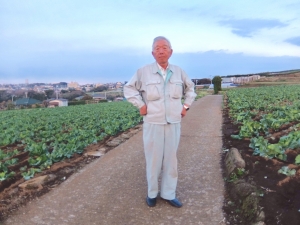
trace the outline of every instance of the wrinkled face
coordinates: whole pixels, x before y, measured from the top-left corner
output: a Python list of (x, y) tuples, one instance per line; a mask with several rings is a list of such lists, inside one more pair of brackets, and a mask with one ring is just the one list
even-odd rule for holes
[(172, 50), (169, 46), (168, 42), (165, 40), (159, 40), (155, 42), (154, 47), (152, 51), (152, 55), (153, 55), (158, 64), (162, 65), (164, 64), (168, 64), (168, 60), (171, 56), (172, 54)]

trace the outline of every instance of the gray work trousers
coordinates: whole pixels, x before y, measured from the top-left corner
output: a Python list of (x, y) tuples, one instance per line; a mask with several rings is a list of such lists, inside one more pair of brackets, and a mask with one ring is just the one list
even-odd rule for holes
[(146, 167), (148, 187), (148, 197), (153, 198), (157, 197), (158, 193), (158, 178), (162, 169), (161, 192), (160, 196), (165, 199), (170, 200), (174, 199), (176, 196), (176, 189), (178, 177), (177, 166), (177, 151), (180, 139), (180, 133), (181, 125), (180, 123), (170, 124), (157, 124), (143, 123), (143, 135), (144, 147), (146, 162)]

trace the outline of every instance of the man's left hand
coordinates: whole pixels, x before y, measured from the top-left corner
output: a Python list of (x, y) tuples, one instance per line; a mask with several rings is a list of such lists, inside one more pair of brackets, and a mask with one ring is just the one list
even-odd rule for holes
[(182, 119), (186, 114), (186, 112), (187, 112), (185, 108), (183, 108), (181, 114)]
[[(181, 116), (182, 118), (186, 115), (187, 111), (183, 106), (182, 109)], [(185, 106), (190, 107), (188, 105)]]

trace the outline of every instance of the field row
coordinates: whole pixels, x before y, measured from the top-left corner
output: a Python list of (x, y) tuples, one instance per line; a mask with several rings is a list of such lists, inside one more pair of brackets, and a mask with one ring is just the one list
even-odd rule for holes
[(274, 86), (254, 88), (244, 88), (229, 90), (226, 93), (230, 116), (235, 123), (239, 124), (239, 133), (236, 135), (232, 135), (232, 138), (239, 139), (250, 138), (250, 145), (249, 147), (253, 149), (255, 155), (271, 158), (277, 158), (284, 161), (291, 160), (291, 157), (287, 157), (287, 152), (293, 149), (292, 156), (292, 160), (294, 164), (300, 164), (300, 127), (299, 123), (300, 119), (300, 85), (291, 85), (289, 86)]
[[(0, 182), (16, 175), (16, 173), (21, 173), (25, 179), (30, 179), (36, 173), (48, 168), (54, 163), (71, 157), (76, 153), (82, 153), (85, 147), (93, 143), (97, 143), (106, 137), (115, 135), (119, 132), (124, 131), (138, 124), (141, 120), (138, 110), (128, 102), (117, 102), (113, 103), (106, 103), (46, 109), (15, 110), (9, 111), (4, 111), (0, 113), (0, 129), (2, 132), (0, 134)], [(23, 165), (20, 161), (26, 154), (30, 157), (26, 160), (29, 162)], [(17, 166), (18, 171), (14, 170)]]

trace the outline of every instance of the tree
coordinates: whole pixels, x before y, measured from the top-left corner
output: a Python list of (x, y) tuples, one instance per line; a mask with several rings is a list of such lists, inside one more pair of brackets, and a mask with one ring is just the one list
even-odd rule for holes
[(116, 98), (115, 97), (111, 95), (107, 95), (106, 98), (108, 100), (112, 101)]
[(11, 102), (7, 104), (7, 109), (10, 110), (15, 109), (15, 105)]
[(221, 86), (222, 78), (220, 76), (216, 76), (212, 79), (212, 83), (214, 84), (214, 93), (217, 94), (218, 94), (219, 91), (221, 91)]
[(108, 89), (107, 86), (102, 85), (102, 86), (97, 87), (91, 90), (91, 92), (100, 92), (104, 91)]
[(53, 97), (54, 95), (54, 90), (46, 90), (43, 92), (45, 92), (47, 99), (49, 99)]
[(61, 92), (62, 94), (67, 93), (68, 93), (68, 90), (61, 90)]
[(92, 98), (91, 96), (86, 94), (87, 95), (83, 95), (85, 96), (80, 100), (93, 100), (93, 96)]
[(63, 94), (62, 97), (62, 98), (67, 99), (70, 101), (75, 99), (77, 97), (84, 95), (84, 92), (80, 91), (71, 91), (73, 92)]
[(211, 80), (207, 78), (202, 78), (204, 79), (192, 79), (192, 80), (195, 84), (196, 85), (210, 84), (211, 82)]
[(5, 91), (7, 90), (0, 90), (0, 102), (9, 100), (10, 98), (11, 100), (11, 96)]
[(42, 101), (46, 99), (46, 95), (44, 93), (40, 93), (30, 90), (28, 93), (28, 98), (31, 98), (36, 99)]

